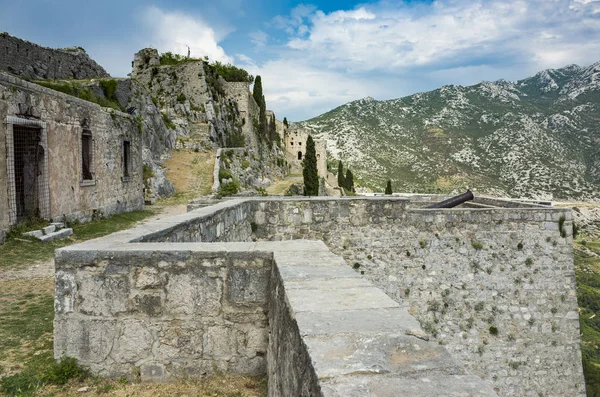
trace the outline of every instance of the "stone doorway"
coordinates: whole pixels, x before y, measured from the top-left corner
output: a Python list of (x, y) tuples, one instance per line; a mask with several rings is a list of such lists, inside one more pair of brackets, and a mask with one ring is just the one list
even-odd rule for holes
[(7, 161), (10, 224), (13, 224), (31, 218), (49, 218), (49, 194), (47, 164), (47, 154), (46, 133), (43, 123), (36, 120), (32, 120), (10, 117), (7, 124)]

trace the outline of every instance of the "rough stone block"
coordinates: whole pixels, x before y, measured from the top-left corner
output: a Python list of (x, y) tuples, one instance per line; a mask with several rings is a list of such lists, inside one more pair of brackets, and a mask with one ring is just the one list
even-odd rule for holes
[(158, 382), (167, 380), (168, 376), (165, 365), (158, 363), (148, 363), (140, 365), (140, 376), (142, 382), (153, 381), (158, 381)]
[(221, 303), (223, 283), (222, 279), (211, 277), (205, 274), (172, 274), (169, 278), (168, 282), (165, 288), (166, 294), (165, 310), (171, 315), (184, 315), (215, 316), (219, 314), (221, 310)]
[(66, 238), (73, 234), (73, 232), (72, 228), (66, 228), (50, 233), (39, 238), (43, 242), (47, 242), (52, 241), (58, 239)]
[(151, 349), (154, 339), (146, 322), (140, 320), (130, 319), (120, 320), (119, 326), (120, 330), (118, 338), (111, 355), (117, 362), (126, 363), (133, 363), (151, 356)]
[(103, 316), (112, 316), (128, 311), (127, 304), (130, 289), (128, 278), (124, 276), (111, 276), (93, 275), (80, 272), (77, 278), (79, 289), (78, 287), (75, 303), (75, 311), (85, 314)]
[(112, 350), (118, 335), (117, 322), (115, 319), (106, 320), (96, 319), (79, 319), (69, 315), (65, 316), (57, 316), (54, 321), (54, 330), (55, 334), (54, 343), (54, 354), (55, 358), (67, 357), (76, 357), (82, 365), (87, 365), (92, 363), (101, 364), (107, 367), (110, 367), (110, 360), (107, 359)]
[(50, 234), (51, 233), (55, 232), (56, 228), (56, 226), (51, 224), (51, 225), (48, 226), (43, 228), (43, 234), (46, 235)]
[(35, 231), (31, 231), (23, 233), (24, 236), (33, 237), (38, 238), (38, 239), (44, 236), (44, 234), (42, 230), (33, 230)]
[(162, 281), (159, 272), (156, 268), (150, 267), (137, 268), (134, 277), (135, 282), (134, 284), (136, 288), (142, 289), (157, 288), (162, 285)]
[(266, 303), (267, 299), (267, 288), (270, 269), (242, 268), (233, 267), (229, 269), (228, 282), (228, 298), (230, 302), (243, 305), (249, 305), (262, 303)]

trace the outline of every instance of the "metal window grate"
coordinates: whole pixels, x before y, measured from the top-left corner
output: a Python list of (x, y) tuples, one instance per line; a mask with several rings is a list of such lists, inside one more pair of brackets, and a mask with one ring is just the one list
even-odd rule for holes
[(23, 123), (24, 124), (12, 124), (7, 135), (7, 149), (7, 167), (9, 179), (9, 203), (11, 223), (19, 222), (33, 217), (48, 217), (49, 208), (49, 191), (47, 173), (47, 160), (45, 136), (42, 126)]

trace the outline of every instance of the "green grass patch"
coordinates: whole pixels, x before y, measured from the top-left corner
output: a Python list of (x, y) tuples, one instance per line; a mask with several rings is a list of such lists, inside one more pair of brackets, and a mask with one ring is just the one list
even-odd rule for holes
[[(584, 375), (586, 384), (587, 396), (600, 396), (600, 255), (600, 237), (592, 238), (588, 236), (583, 244), (584, 239), (575, 242), (575, 265), (576, 269), (578, 304), (581, 310), (579, 316), (582, 339), (581, 346)], [(584, 247), (593, 252), (586, 251)]]
[(59, 81), (35, 80), (34, 83), (84, 100), (95, 103), (103, 107), (112, 108), (116, 110), (122, 111), (124, 110), (116, 99), (115, 94), (117, 85), (117, 81), (113, 79), (103, 80), (100, 83), (106, 97), (98, 96), (88, 87), (83, 82), (71, 81)]
[(29, 239), (21, 238), (20, 234), (16, 233), (10, 235), (5, 244), (0, 245), (0, 268), (20, 267), (46, 261), (52, 258), (56, 249), (76, 243), (103, 236), (114, 232), (132, 227), (138, 222), (154, 214), (154, 211), (146, 210), (138, 211), (114, 215), (109, 217), (82, 224), (77, 224), (73, 226), (73, 235), (69, 238), (43, 243), (36, 239)]

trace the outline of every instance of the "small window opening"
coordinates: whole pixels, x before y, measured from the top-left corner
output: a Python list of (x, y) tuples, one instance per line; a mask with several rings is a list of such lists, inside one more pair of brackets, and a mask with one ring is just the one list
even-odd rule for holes
[(291, 144), (292, 147), (294, 144), (294, 142), (292, 140), (290, 144)]
[(298, 145), (301, 146), (302, 146), (302, 142), (298, 142)]
[(130, 177), (131, 165), (130, 146), (130, 142), (128, 141), (124, 141), (123, 144), (123, 176), (125, 177)]
[(92, 164), (93, 152), (92, 135), (89, 130), (84, 130), (82, 134), (82, 153), (81, 151), (82, 159), (82, 180), (93, 180)]
[(298, 151), (298, 160), (302, 160), (302, 152), (300, 151)]

